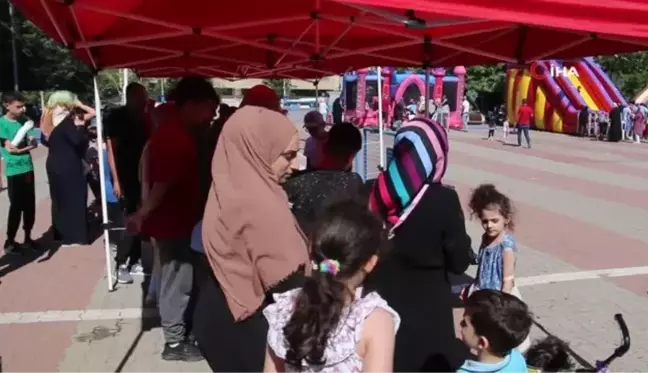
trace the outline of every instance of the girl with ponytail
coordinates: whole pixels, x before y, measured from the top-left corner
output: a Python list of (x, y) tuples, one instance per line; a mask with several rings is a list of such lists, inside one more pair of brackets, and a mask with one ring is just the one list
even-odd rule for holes
[(351, 201), (340, 201), (329, 206), (322, 216), (312, 238), (313, 272), (301, 288), (274, 295), (275, 302), (263, 311), (269, 325), (264, 372), (298, 371), (303, 372), (366, 371), (385, 372), (392, 371), (394, 342), (400, 319), (397, 313), (374, 291), (362, 296), (362, 286), (367, 276), (374, 268), (378, 259), (378, 252), (383, 240), (381, 223), (364, 206)]

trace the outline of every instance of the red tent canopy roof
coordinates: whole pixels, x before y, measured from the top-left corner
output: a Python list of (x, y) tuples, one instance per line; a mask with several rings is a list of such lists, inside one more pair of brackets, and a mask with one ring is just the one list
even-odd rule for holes
[[(15, 5), (30, 19), (48, 34), (71, 49), (76, 56), (96, 69), (117, 68), (133, 68), (142, 76), (157, 77), (181, 76), (188, 73), (229, 78), (313, 78), (340, 73), (368, 66), (444, 66), (490, 64), (499, 62), (522, 63), (548, 58), (565, 59), (592, 55), (630, 52), (648, 48), (648, 9), (644, 1), (610, 0), (592, 5), (574, 0), (485, 0), (478, 3), (468, 0), (347, 0), (340, 2), (325, 0), (264, 1), (260, 0), (228, 1), (185, 0), (181, 2), (168, 0), (14, 0)], [(379, 2), (381, 8), (371, 7)]]

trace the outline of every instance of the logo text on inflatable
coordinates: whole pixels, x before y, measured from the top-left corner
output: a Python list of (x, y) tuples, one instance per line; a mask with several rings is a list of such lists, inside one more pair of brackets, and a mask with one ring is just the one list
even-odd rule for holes
[[(578, 72), (574, 66), (569, 67), (563, 66), (559, 66), (548, 62), (548, 75), (554, 78), (574, 76), (579, 77)], [(547, 72), (547, 68), (545, 65), (535, 62), (530, 65), (529, 71), (532, 78), (541, 80), (545, 78)]]

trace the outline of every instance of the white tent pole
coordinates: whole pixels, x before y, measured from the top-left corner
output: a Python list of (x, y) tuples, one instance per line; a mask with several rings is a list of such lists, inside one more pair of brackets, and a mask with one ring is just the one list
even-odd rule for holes
[(105, 197), (106, 193), (105, 165), (104, 160), (104, 141), (103, 137), (102, 108), (98, 87), (97, 76), (93, 77), (94, 92), (94, 96), (96, 116), (97, 140), (100, 183), (101, 197), (102, 220), (103, 230), (105, 255), (108, 286), (109, 291), (112, 291), (114, 287), (110, 246), (109, 235), (108, 222), (107, 202)]
[(385, 159), (384, 138), (383, 110), (382, 106), (383, 102), (382, 97), (381, 69), (379, 65), (377, 68), (377, 84), (378, 106), (378, 123), (379, 135), (380, 157), (380, 167), (384, 169), (386, 161)]
[(424, 105), (425, 111), (424, 117), (429, 119), (429, 111), (430, 89), (429, 85), (430, 79), (430, 70), (427, 66), (425, 69), (425, 101)]
[(122, 69), (123, 73), (123, 77), (122, 94), (122, 105), (126, 105), (126, 89), (128, 85), (128, 69)]

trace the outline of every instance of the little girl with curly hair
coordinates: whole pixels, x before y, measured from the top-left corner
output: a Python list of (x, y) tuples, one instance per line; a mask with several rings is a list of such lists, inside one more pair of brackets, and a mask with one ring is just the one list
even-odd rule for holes
[[(471, 214), (479, 219), (484, 230), (482, 237), (477, 259), (478, 263), (478, 269), (475, 282), (464, 291), (463, 297), (467, 298), (472, 292), (482, 289), (498, 290), (515, 296), (521, 299), (521, 295), (515, 284), (515, 274), (516, 256), (518, 249), (513, 233), (514, 225), (514, 207), (509, 197), (502, 193), (492, 184), (482, 184), (474, 190), (469, 203)], [(518, 348), (522, 351), (526, 350), (530, 343), (528, 337)]]

